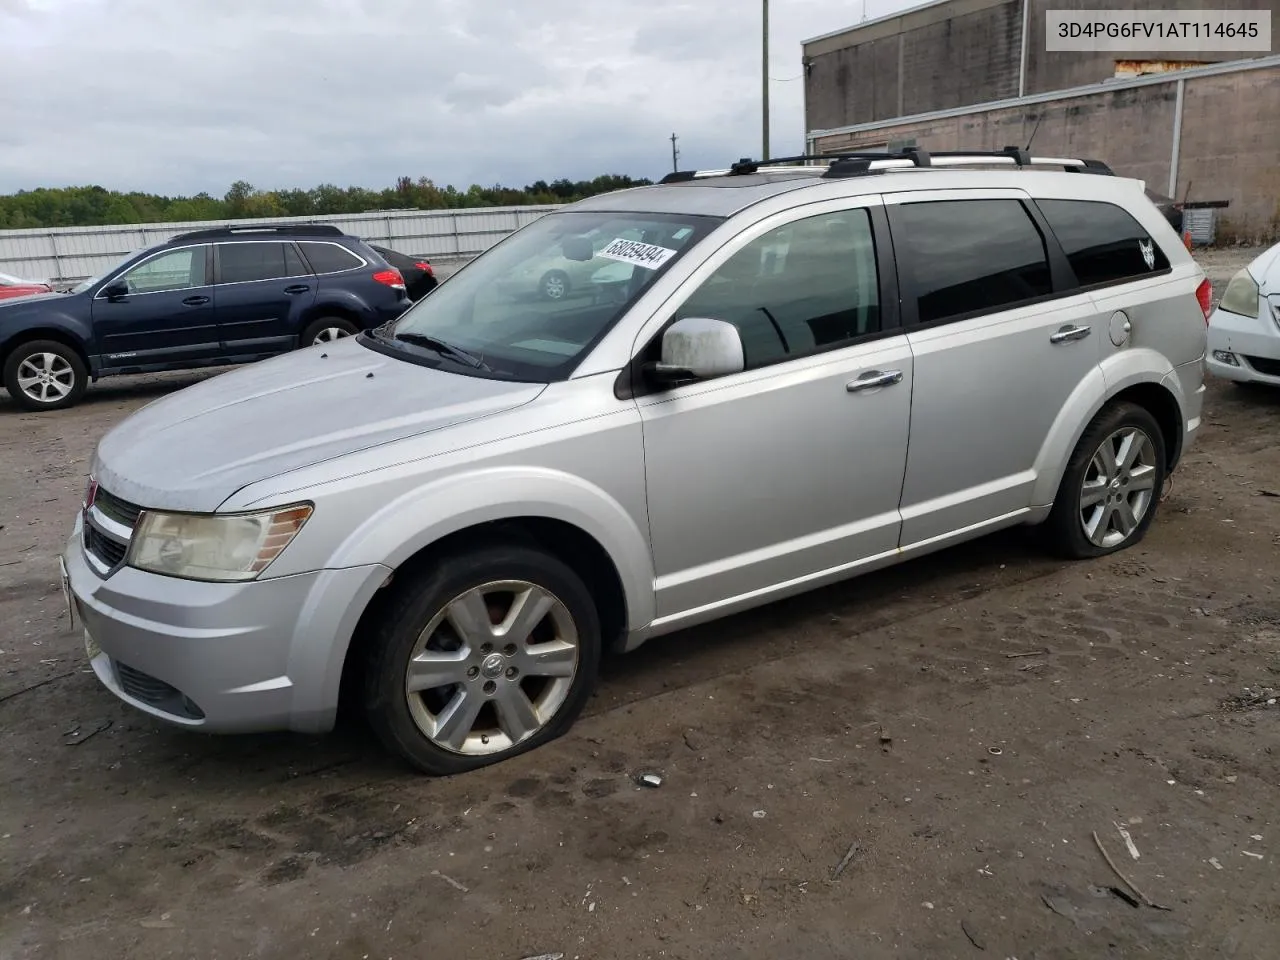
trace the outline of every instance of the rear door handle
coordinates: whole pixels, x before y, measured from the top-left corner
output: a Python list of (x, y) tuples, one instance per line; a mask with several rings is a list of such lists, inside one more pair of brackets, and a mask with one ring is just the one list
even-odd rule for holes
[(902, 372), (897, 370), (891, 371), (871, 371), (846, 384), (846, 392), (854, 393), (876, 388), (900, 383), (903, 378)]
[(310, 290), (309, 285), (294, 285), (284, 288), (284, 292), (288, 294), (295, 295), (304, 293)]
[(1081, 340), (1087, 337), (1091, 334), (1091, 327), (1087, 326), (1075, 326), (1073, 327), (1063, 327), (1050, 336), (1050, 342), (1055, 344), (1073, 341)]
[(184, 305), (191, 306), (201, 306), (210, 303), (210, 298), (206, 296), (191, 296), (182, 301)]

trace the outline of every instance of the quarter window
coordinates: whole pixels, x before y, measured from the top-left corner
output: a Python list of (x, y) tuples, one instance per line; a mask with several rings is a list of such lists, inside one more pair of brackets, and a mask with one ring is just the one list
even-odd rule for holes
[(130, 293), (154, 293), (203, 286), (206, 282), (206, 246), (178, 249), (158, 255), (124, 274), (121, 279), (127, 286)]
[(324, 274), (340, 272), (361, 266), (361, 261), (353, 254), (342, 247), (335, 244), (310, 241), (301, 241), (300, 245), (315, 274)]
[(1064, 250), (1080, 284), (1087, 287), (1137, 279), (1169, 269), (1170, 264), (1165, 254), (1133, 217), (1121, 208), (1107, 202), (1067, 200), (1038, 200), (1038, 205)]
[(277, 242), (242, 242), (218, 244), (220, 267), (220, 282), (224, 284), (284, 278), (288, 276), (285, 254), (285, 244)]
[(705, 317), (733, 323), (741, 333), (747, 370), (805, 355), (832, 349), (879, 330), (881, 326), (876, 255), (869, 212), (861, 208), (811, 217), (779, 227), (750, 242), (721, 266), (682, 306), (675, 317)]
[(917, 323), (935, 323), (1006, 309), (1053, 292), (1044, 238), (1020, 201), (1012, 200), (985, 200), (936, 201), (901, 204), (895, 215), (895, 246), (902, 250), (910, 264), (918, 306)]

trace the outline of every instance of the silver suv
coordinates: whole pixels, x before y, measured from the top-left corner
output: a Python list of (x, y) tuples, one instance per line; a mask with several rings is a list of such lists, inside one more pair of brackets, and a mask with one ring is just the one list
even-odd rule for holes
[[(84, 506), (62, 558), (94, 671), (112, 692), (146, 713), (181, 726), (214, 732), (330, 729), (343, 691), (354, 694), (389, 748), (432, 775), (466, 771), (531, 749), (565, 733), (591, 693), (602, 654), (1017, 524), (1038, 524), (1066, 557), (1098, 557), (1138, 543), (1152, 521), (1163, 486), (1200, 426), (1209, 284), (1139, 181), (1117, 177), (1096, 161), (1035, 160), (1015, 150), (984, 155), (859, 155), (773, 166), (750, 163), (593, 198), (548, 215), (504, 239), (394, 321), (376, 330), (227, 373), (152, 403), (112, 430), (98, 445)], [(558, 255), (599, 268), (557, 300), (533, 300), (502, 282)]]

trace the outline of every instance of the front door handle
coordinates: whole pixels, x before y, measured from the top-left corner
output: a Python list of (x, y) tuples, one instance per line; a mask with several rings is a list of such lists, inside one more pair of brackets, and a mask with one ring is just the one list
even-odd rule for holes
[(896, 370), (890, 371), (871, 371), (846, 384), (846, 392), (854, 393), (899, 383), (903, 380), (903, 372)]
[(285, 294), (295, 295), (305, 293), (310, 289), (308, 285), (292, 285), (284, 289)]
[(1081, 340), (1087, 337), (1091, 334), (1091, 326), (1068, 326), (1060, 329), (1050, 336), (1050, 342), (1055, 344), (1073, 341)]
[(191, 306), (201, 306), (209, 303), (211, 299), (207, 296), (197, 296), (199, 295), (186, 298), (182, 301), (184, 305)]

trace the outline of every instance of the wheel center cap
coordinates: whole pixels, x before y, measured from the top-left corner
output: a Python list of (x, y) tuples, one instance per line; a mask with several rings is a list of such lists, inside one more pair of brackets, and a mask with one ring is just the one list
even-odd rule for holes
[(484, 677), (488, 679), (495, 679), (503, 673), (505, 661), (504, 657), (500, 654), (496, 653), (491, 653), (483, 661), (481, 667), (481, 672)]
[(1111, 484), (1111, 489), (1117, 492), (1121, 489), (1122, 483), (1118, 477), (1117, 479), (1113, 480)]

